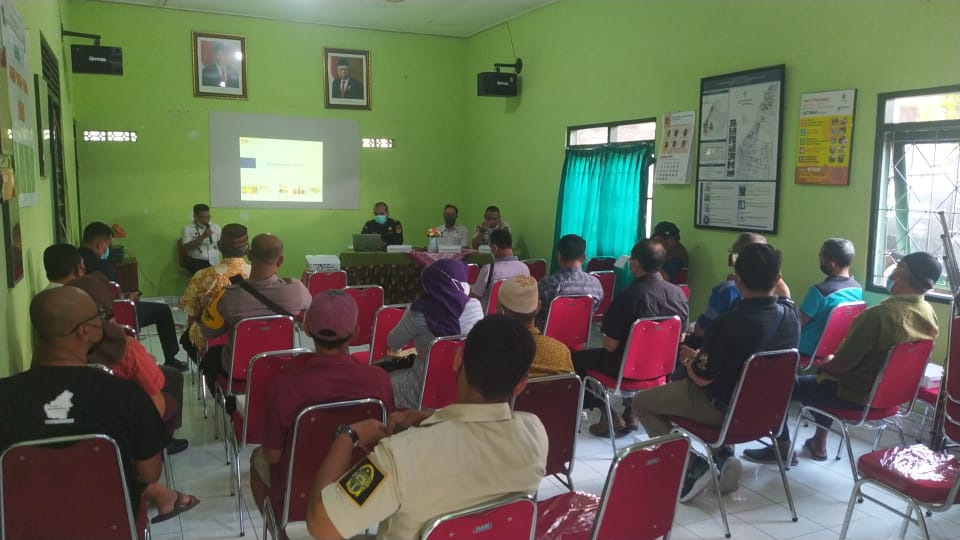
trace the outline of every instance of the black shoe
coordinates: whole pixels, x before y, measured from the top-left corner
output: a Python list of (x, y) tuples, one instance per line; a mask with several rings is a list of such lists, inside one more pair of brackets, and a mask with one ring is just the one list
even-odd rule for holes
[(692, 453), (691, 458), (686, 470), (680, 495), (679, 502), (684, 503), (688, 502), (703, 491), (711, 481), (709, 467), (709, 465), (704, 458)]
[[(756, 463), (777, 465), (777, 460), (775, 452), (772, 446), (768, 446), (758, 449), (748, 449), (743, 452), (743, 457), (748, 460)], [(781, 445), (781, 456), (785, 461), (789, 448), (789, 443)], [(798, 459), (795, 453), (789, 466), (794, 466), (798, 465)]]
[(189, 444), (188, 440), (184, 439), (175, 438), (167, 445), (167, 451), (168, 455), (173, 455), (184, 451), (188, 448)]
[(171, 359), (164, 362), (164, 366), (170, 367), (176, 369), (180, 371), (186, 371), (189, 369), (187, 363), (175, 359)]

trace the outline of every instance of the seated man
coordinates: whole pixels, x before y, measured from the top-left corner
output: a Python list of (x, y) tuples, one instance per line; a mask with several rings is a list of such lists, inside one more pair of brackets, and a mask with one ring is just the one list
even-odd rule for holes
[(402, 226), (400, 222), (389, 217), (389, 210), (386, 202), (376, 202), (373, 210), (374, 218), (365, 222), (360, 234), (379, 234), (385, 245), (396, 245), (403, 244), (403, 233)]
[(186, 256), (184, 258), (184, 268), (191, 277), (199, 270), (215, 265), (220, 262), (220, 254), (218, 247), (222, 229), (216, 224), (211, 222), (210, 206), (203, 204), (196, 204), (193, 208), (194, 221), (189, 225), (185, 226), (181, 235), (181, 248)]
[(588, 295), (592, 297), (594, 311), (598, 307), (603, 298), (603, 289), (599, 280), (594, 276), (583, 271), (582, 267), (585, 256), (586, 244), (583, 238), (574, 234), (569, 234), (560, 238), (558, 242), (557, 260), (559, 271), (540, 280), (538, 286), (541, 309), (536, 318), (536, 326), (543, 332), (549, 310), (550, 304), (555, 297), (563, 295)]
[[(224, 288), (221, 295), (213, 299), (205, 313), (200, 330), (205, 339), (210, 340), (226, 333), (230, 335), (226, 346), (209, 348), (201, 363), (201, 369), (211, 390), (215, 392), (215, 383), (218, 373), (226, 376), (230, 373), (232, 356), (232, 338), (236, 324), (242, 319), (256, 316), (283, 315), (297, 316), (309, 307), (311, 299), (309, 292), (299, 280), (291, 278), (278, 278), (277, 273), (283, 262), (283, 243), (277, 236), (267, 233), (254, 236), (249, 254), (251, 265), (249, 279), (240, 284), (233, 284)], [(243, 285), (262, 296), (272, 305), (268, 305), (248, 290)]]
[(263, 500), (269, 493), (273, 479), (280, 479), (279, 466), (282, 454), (292, 434), (296, 417), (307, 406), (323, 403), (369, 398), (380, 399), (391, 413), (394, 408), (393, 390), (389, 375), (379, 367), (358, 363), (351, 358), (348, 350), (350, 338), (357, 332), (358, 307), (353, 298), (341, 290), (329, 290), (320, 293), (312, 300), (304, 324), (304, 330), (313, 340), (316, 351), (309, 364), (297, 369), (288, 370), (276, 376), (271, 382), (266, 395), (264, 420), (266, 425), (264, 443), (252, 452), (250, 470), (251, 486), (257, 508), (263, 509)]
[[(742, 299), (736, 306), (716, 319), (706, 332), (699, 351), (681, 345), (680, 357), (688, 378), (638, 392), (633, 399), (633, 413), (651, 438), (669, 433), (673, 429), (667, 416), (679, 416), (712, 426), (721, 426), (745, 362), (752, 354), (763, 351), (795, 348), (799, 338), (799, 315), (791, 300), (776, 296), (774, 290), (780, 276), (781, 254), (767, 244), (750, 244), (741, 249), (735, 264), (735, 281)], [(687, 502), (702, 491), (711, 480), (707, 460), (694, 453), (689, 460), (679, 502)], [(738, 489), (742, 465), (727, 448), (722, 448), (716, 452), (716, 462), (720, 469), (720, 492), (729, 493)]]
[(496, 206), (488, 206), (485, 211), (483, 221), (475, 226), (474, 236), (471, 241), (471, 245), (475, 250), (481, 245), (489, 245), (490, 241), (490, 233), (496, 230), (503, 230), (510, 231), (510, 227), (508, 223), (501, 220), (500, 209)]
[(687, 282), (686, 270), (689, 265), (689, 258), (686, 249), (680, 242), (680, 231), (676, 224), (664, 220), (655, 225), (651, 238), (663, 245), (666, 250), (666, 259), (661, 272), (665, 280), (675, 284), (682, 284)]
[(52, 245), (44, 250), (43, 261), (45, 272), (49, 283), (46, 289), (56, 288), (66, 284), (79, 277), (84, 276), (86, 272), (83, 260), (78, 249), (71, 244), (62, 243)]
[(132, 506), (139, 509), (143, 487), (159, 480), (162, 465), (160, 452), (169, 443), (170, 438), (154, 404), (135, 383), (87, 366), (87, 354), (103, 337), (103, 313), (86, 293), (76, 287), (62, 287), (40, 292), (30, 303), (30, 317), (36, 339), (35, 351), (30, 369), (13, 376), (0, 379), (0, 451), (17, 442), (44, 438), (99, 433), (109, 436), (118, 444)]
[[(835, 355), (820, 367), (816, 375), (800, 375), (792, 397), (805, 405), (862, 410), (890, 349), (902, 343), (935, 338), (938, 334), (938, 321), (933, 308), (924, 298), (924, 294), (934, 287), (943, 269), (937, 259), (925, 252), (915, 252), (902, 258), (891, 276), (892, 284), (888, 286), (892, 296), (882, 303), (865, 311), (854, 320), (846, 337), (837, 350)], [(818, 425), (814, 437), (805, 441), (804, 448), (815, 461), (827, 460), (826, 441), (831, 419), (815, 414)], [(763, 463), (776, 462), (772, 448), (744, 450), (743, 456), (749, 460)], [(789, 431), (785, 423), (777, 441), (781, 449), (790, 449)]]
[(476, 282), (472, 285), (470, 293), (472, 297), (480, 299), (485, 308), (489, 300), (490, 292), (494, 282), (519, 275), (529, 276), (529, 267), (513, 255), (512, 238), (509, 230), (502, 229), (491, 232), (490, 243), (491, 253), (494, 258), (494, 262), (484, 266), (479, 270)]
[(467, 247), (468, 243), (468, 232), (466, 226), (457, 224), (457, 221), (459, 212), (457, 206), (448, 203), (444, 208), (443, 213), (444, 225), (437, 227), (441, 234), (439, 241), (439, 245)]
[[(477, 323), (467, 337), (466, 345), (455, 361), (457, 386), (456, 403), (434, 412), (409, 410), (392, 414), (386, 427), (377, 419), (341, 426), (316, 476), (308, 506), (307, 529), (317, 539), (341, 539), (361, 532), (373, 523), (380, 522), (378, 538), (392, 540), (416, 538), (424, 523), (433, 517), (514, 492), (535, 492), (545, 472), (548, 438), (539, 418), (531, 414), (510, 411), (509, 400), (523, 390), (535, 348), (531, 333), (518, 322), (494, 314)], [(357, 444), (373, 451), (351, 469), (350, 458)]]
[[(680, 318), (681, 339), (688, 320), (688, 301), (682, 290), (662, 277), (662, 270), (665, 259), (665, 248), (656, 241), (647, 239), (636, 244), (631, 251), (628, 268), (635, 279), (630, 286), (615, 296), (609, 310), (603, 319), (601, 331), (603, 335), (602, 348), (577, 351), (572, 355), (577, 374), (584, 378), (588, 369), (598, 371), (612, 377), (618, 377), (622, 366), (624, 352), (633, 323), (640, 318), (676, 316)], [(623, 418), (614, 417), (614, 428), (620, 435), (637, 430), (636, 419), (631, 415), (630, 400), (624, 400)], [(602, 437), (609, 437), (609, 425), (604, 411), (597, 423), (588, 428), (592, 434)], [(584, 397), (584, 409), (602, 406), (602, 401), (588, 392)]]
[(824, 330), (831, 311), (840, 303), (863, 300), (863, 292), (860, 284), (850, 276), (850, 268), (855, 253), (853, 244), (849, 240), (841, 238), (830, 238), (824, 242), (819, 253), (820, 270), (828, 277), (822, 282), (810, 287), (800, 307), (801, 321), (801, 335), (799, 345), (799, 352), (806, 356), (812, 355)]
[[(141, 291), (124, 292), (126, 297), (136, 302), (136, 314), (141, 327), (155, 325), (164, 355), (164, 365), (184, 371), (188, 368), (187, 364), (175, 359), (180, 350), (172, 312), (169, 306), (163, 303), (140, 301)], [(100, 222), (93, 222), (85, 226), (82, 237), (82, 245), (78, 248), (83, 259), (87, 274), (102, 272), (111, 281), (118, 282), (114, 267), (107, 261), (114, 230), (107, 224)]]
[(186, 314), (188, 318), (187, 339), (181, 338), (181, 343), (191, 356), (195, 356), (197, 350), (204, 350), (207, 344), (201, 332), (199, 323), (201, 316), (213, 300), (221, 294), (224, 288), (230, 284), (230, 279), (234, 276), (239, 275), (246, 279), (250, 276), (250, 266), (244, 258), (249, 248), (247, 228), (241, 224), (231, 223), (223, 228), (219, 243), (219, 250), (223, 257), (220, 263), (212, 267), (203, 269), (194, 274), (187, 286), (179, 306)]
[(536, 315), (540, 308), (537, 283), (535, 279), (527, 275), (518, 275), (507, 279), (501, 287), (496, 311), (523, 324), (533, 335), (536, 347), (536, 353), (528, 373), (530, 377), (566, 373), (574, 372), (570, 349), (564, 344), (556, 339), (544, 336), (533, 324)]

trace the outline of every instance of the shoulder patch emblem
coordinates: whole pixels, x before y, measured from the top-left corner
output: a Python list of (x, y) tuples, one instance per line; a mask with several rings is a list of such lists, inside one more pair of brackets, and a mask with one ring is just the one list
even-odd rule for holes
[(340, 489), (346, 493), (358, 506), (362, 506), (376, 490), (382, 482), (385, 476), (368, 458), (364, 458), (347, 474), (342, 477), (338, 482)]

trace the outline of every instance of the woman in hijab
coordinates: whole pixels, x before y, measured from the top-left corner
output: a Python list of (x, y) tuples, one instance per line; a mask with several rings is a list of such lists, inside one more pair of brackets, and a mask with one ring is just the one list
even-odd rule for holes
[(397, 408), (414, 408), (418, 406), (424, 377), (427, 351), (432, 340), (438, 337), (467, 334), (476, 322), (483, 318), (482, 307), (477, 299), (469, 297), (469, 286), (466, 282), (468, 273), (466, 264), (458, 260), (444, 259), (427, 266), (421, 274), (422, 296), (414, 301), (387, 338), (388, 348), (392, 351), (400, 350), (413, 340), (417, 356), (412, 368), (391, 372)]

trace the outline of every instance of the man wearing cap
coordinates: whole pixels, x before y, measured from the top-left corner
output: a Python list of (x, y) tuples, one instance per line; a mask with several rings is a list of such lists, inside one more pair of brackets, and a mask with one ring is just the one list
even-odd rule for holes
[(680, 231), (676, 224), (666, 221), (656, 223), (651, 238), (662, 244), (666, 250), (666, 258), (661, 272), (664, 278), (675, 284), (685, 283), (687, 279), (687, 269), (689, 264), (688, 255), (686, 249), (680, 242)]
[(512, 245), (512, 236), (509, 229), (498, 229), (491, 232), (489, 240), (491, 252), (494, 258), (493, 263), (485, 265), (479, 270), (476, 282), (471, 287), (470, 295), (481, 300), (486, 309), (493, 283), (515, 276), (522, 275), (529, 276), (529, 267), (514, 255)]
[(528, 275), (517, 275), (505, 280), (500, 289), (497, 305), (497, 312), (523, 324), (533, 336), (536, 347), (536, 352), (528, 373), (529, 376), (540, 376), (574, 372), (569, 348), (561, 342), (553, 338), (544, 336), (534, 325), (536, 315), (541, 307), (539, 302), (537, 281)]
[(337, 59), (336, 65), (337, 79), (331, 82), (330, 87), (331, 98), (338, 99), (363, 99), (365, 95), (362, 82), (351, 77), (351, 70), (350, 59), (345, 57), (341, 57)]
[(390, 413), (394, 408), (394, 395), (389, 374), (380, 368), (355, 362), (348, 353), (349, 341), (357, 331), (358, 306), (353, 298), (341, 290), (328, 290), (320, 293), (312, 300), (304, 321), (304, 330), (313, 340), (316, 349), (305, 366), (285, 371), (272, 380), (267, 390), (264, 415), (265, 435), (263, 445), (255, 449), (251, 455), (250, 477), (252, 490), (257, 507), (262, 509), (264, 497), (269, 494), (274, 502), (282, 502), (283, 498), (279, 467), (282, 454), (292, 434), (296, 418), (300, 411), (309, 405), (368, 398), (380, 399)]
[(247, 228), (241, 224), (231, 223), (224, 227), (219, 237), (218, 248), (223, 257), (219, 264), (200, 270), (192, 276), (178, 307), (187, 314), (188, 320), (187, 339), (181, 339), (181, 343), (193, 358), (198, 350), (206, 348), (206, 341), (203, 336), (198, 323), (203, 313), (214, 299), (220, 295), (233, 276), (240, 275), (246, 280), (250, 274), (250, 266), (244, 259), (249, 247)]
[(568, 234), (560, 238), (558, 242), (556, 258), (559, 270), (553, 274), (540, 280), (538, 284), (540, 303), (543, 309), (537, 315), (535, 324), (541, 331), (545, 329), (550, 304), (555, 297), (563, 295), (578, 295), (591, 296), (593, 300), (593, 309), (596, 310), (603, 298), (603, 288), (598, 278), (583, 271), (582, 265), (585, 258), (586, 242), (582, 237), (574, 234)]
[[(831, 358), (819, 367), (817, 375), (802, 375), (798, 377), (792, 397), (805, 405), (862, 410), (890, 349), (902, 343), (935, 338), (938, 334), (938, 321), (933, 308), (924, 298), (924, 294), (934, 288), (943, 268), (937, 259), (925, 252), (914, 252), (902, 258), (888, 280), (890, 298), (860, 314), (854, 321), (845, 339)], [(816, 435), (804, 442), (804, 450), (813, 460), (822, 461), (827, 460), (826, 441), (831, 419), (815, 414), (817, 425)], [(776, 463), (772, 448), (744, 450), (744, 457), (752, 461), (763, 463)], [(778, 445), (782, 451), (790, 448), (789, 432), (785, 423), (778, 439)]]

